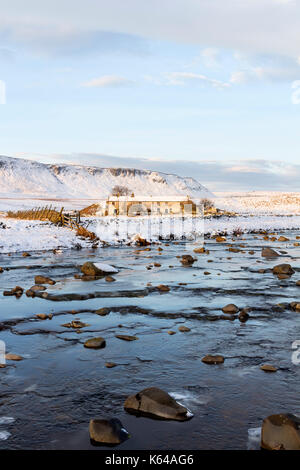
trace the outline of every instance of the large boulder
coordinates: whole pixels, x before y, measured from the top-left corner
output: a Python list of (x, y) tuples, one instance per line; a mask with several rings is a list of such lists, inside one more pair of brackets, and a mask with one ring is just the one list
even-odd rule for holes
[(290, 414), (279, 414), (275, 415), (272, 415), (263, 420), (261, 439), (261, 447), (270, 450), (300, 450), (300, 419), (294, 415)]
[(290, 276), (295, 273), (295, 272), (291, 266), (290, 264), (282, 264), (274, 266), (272, 271), (274, 275), (286, 275)]
[(120, 420), (114, 418), (109, 420), (103, 419), (91, 419), (89, 426), (90, 439), (96, 443), (105, 444), (115, 445), (119, 444), (128, 439), (129, 435), (123, 426)]
[(160, 389), (155, 387), (147, 388), (138, 393), (127, 398), (124, 405), (125, 410), (132, 414), (141, 415), (163, 419), (181, 421), (185, 421), (192, 418), (193, 414), (186, 408), (179, 403), (167, 393)]

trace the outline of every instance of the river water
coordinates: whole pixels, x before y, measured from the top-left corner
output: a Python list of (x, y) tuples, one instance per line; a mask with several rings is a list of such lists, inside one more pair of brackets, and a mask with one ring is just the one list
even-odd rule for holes
[[(65, 251), (60, 253), (36, 252), (25, 258), (22, 254), (0, 255), (0, 266), (10, 269), (0, 274), (0, 340), (5, 342), (7, 352), (22, 355), (23, 361), (9, 361), (0, 371), (0, 449), (96, 449), (89, 441), (88, 426), (90, 418), (119, 418), (132, 437), (117, 449), (250, 449), (258, 447), (257, 438), (262, 421), (269, 414), (285, 412), (300, 413), (299, 392), (300, 366), (292, 362), (292, 343), (300, 338), (300, 315), (288, 307), (289, 302), (300, 300), (300, 288), (295, 285), (300, 276), (300, 247), (294, 245), (298, 232), (288, 232), (289, 242), (271, 242), (263, 240), (261, 235), (248, 234), (225, 243), (217, 243), (213, 238), (205, 241), (210, 254), (197, 254), (197, 260), (192, 267), (183, 267), (177, 257), (190, 252), (189, 244), (162, 244), (162, 252), (153, 244), (151, 251), (129, 246)], [(126, 396), (154, 385), (170, 393), (194, 413), (194, 418), (186, 422), (163, 421), (130, 415), (122, 409)], [(2, 297), (2, 291), (19, 285), (26, 289), (32, 286), (36, 274), (47, 275), (58, 282), (46, 288), (50, 298), (53, 293), (56, 299)], [(85, 261), (110, 263), (119, 269), (115, 282), (108, 283), (103, 279), (87, 282), (73, 278)], [(249, 321), (226, 320), (220, 308), (230, 303), (251, 309)], [(279, 263), (290, 263), (296, 272), (290, 279), (278, 280), (271, 272), (259, 273), (259, 269), (270, 268)], [(86, 349), (83, 345), (86, 339), (99, 336), (106, 339), (106, 348), (99, 350)], [(286, 252), (274, 261), (261, 258), (262, 245)], [(223, 365), (206, 365), (200, 359), (207, 354), (221, 354), (226, 358)], [(89, 325), (77, 331), (61, 325), (79, 319)], [(279, 369), (276, 373), (264, 373), (259, 366), (266, 363), (273, 364)], [(128, 342), (115, 338), (116, 334), (136, 335), (139, 340)], [(103, 306), (110, 309), (108, 316), (99, 316), (94, 312)], [(228, 252), (228, 243), (239, 246), (242, 251), (237, 253)], [(169, 285), (170, 292), (160, 292), (154, 287), (160, 284)], [(40, 313), (53, 314), (52, 319), (40, 320), (35, 316)], [(180, 325), (188, 326), (191, 331), (183, 333), (177, 330)], [(104, 366), (107, 361), (118, 365), (110, 369)], [(154, 261), (162, 266), (147, 269)], [(169, 335), (167, 330), (173, 330), (177, 334)]]

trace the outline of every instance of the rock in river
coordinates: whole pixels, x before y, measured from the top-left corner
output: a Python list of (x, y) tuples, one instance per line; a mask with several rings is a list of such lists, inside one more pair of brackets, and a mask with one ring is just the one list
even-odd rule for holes
[(82, 273), (88, 276), (103, 276), (107, 274), (108, 273), (116, 273), (119, 271), (115, 268), (107, 264), (99, 263), (86, 262), (80, 268)]
[(219, 364), (224, 363), (224, 357), (220, 355), (206, 355), (206, 356), (202, 358), (202, 362), (206, 363), (207, 364)]
[(98, 338), (93, 338), (89, 339), (84, 343), (84, 347), (94, 349), (100, 349), (105, 347), (106, 345), (106, 344), (105, 340), (101, 337), (96, 337)]
[(194, 258), (190, 255), (182, 255), (181, 259), (180, 260), (181, 263), (185, 266), (190, 266), (197, 260)]
[(260, 366), (260, 369), (266, 372), (276, 372), (278, 369), (274, 366), (269, 364), (265, 364)]
[(22, 287), (18, 286), (17, 286), (9, 291), (3, 291), (3, 295), (6, 296), (15, 296), (17, 298), (21, 297), (23, 293), (24, 289)]
[(170, 290), (170, 288), (166, 285), (161, 285), (163, 284), (159, 285), (155, 288), (161, 292), (169, 292)]
[(249, 318), (249, 314), (247, 310), (248, 309), (244, 309), (239, 313), (238, 318), (241, 323), (245, 323)]
[(233, 304), (230, 304), (226, 305), (226, 306), (222, 308), (222, 311), (227, 314), (234, 314), (238, 313), (239, 309), (236, 305)]
[(8, 353), (5, 355), (5, 359), (8, 360), (15, 361), (19, 361), (23, 360), (23, 357), (22, 356), (10, 353)]
[(57, 282), (51, 279), (51, 278), (40, 275), (36, 275), (38, 276), (35, 276), (35, 284), (48, 284), (53, 285)]
[(126, 341), (133, 341), (138, 340), (138, 337), (134, 336), (124, 335), (116, 335), (116, 338)]
[(105, 365), (106, 368), (113, 368), (117, 366), (117, 364), (113, 362), (106, 362)]
[(272, 415), (263, 420), (261, 439), (261, 448), (269, 450), (300, 450), (300, 418), (290, 414), (279, 414), (275, 415)]
[(261, 256), (264, 257), (270, 258), (273, 257), (277, 257), (281, 255), (274, 250), (270, 248), (263, 248), (262, 251)]
[(105, 316), (109, 314), (110, 313), (110, 309), (108, 308), (104, 308), (106, 307), (102, 308), (101, 308), (95, 311), (96, 314), (101, 316)]
[(183, 325), (181, 326), (179, 326), (178, 330), (181, 332), (187, 332), (191, 331), (190, 328), (187, 327)]
[(119, 444), (125, 440), (128, 439), (129, 435), (119, 420), (115, 418), (109, 420), (103, 419), (91, 419), (89, 426), (90, 439), (95, 442), (105, 444), (115, 445)]
[(150, 387), (152, 388), (147, 388), (138, 393), (127, 398), (124, 405), (124, 409), (130, 413), (152, 417), (180, 421), (185, 421), (193, 417), (193, 414), (186, 408), (179, 403), (166, 392), (156, 387)]
[(290, 264), (281, 264), (273, 267), (273, 274), (276, 275), (282, 274), (286, 275), (290, 275), (289, 276), (295, 273), (295, 272), (291, 266)]

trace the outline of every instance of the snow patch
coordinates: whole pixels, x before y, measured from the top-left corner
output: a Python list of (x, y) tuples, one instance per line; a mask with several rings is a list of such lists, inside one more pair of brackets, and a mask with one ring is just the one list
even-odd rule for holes
[(110, 265), (102, 263), (94, 263), (94, 264), (96, 267), (104, 272), (109, 273), (118, 273), (118, 270), (114, 267)]

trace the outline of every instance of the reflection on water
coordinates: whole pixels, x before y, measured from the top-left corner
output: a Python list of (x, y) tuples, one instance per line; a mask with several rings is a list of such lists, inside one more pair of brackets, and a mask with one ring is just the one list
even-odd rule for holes
[[(261, 247), (266, 245), (261, 236), (248, 235), (231, 243), (244, 246), (238, 254), (227, 251), (229, 245), (207, 240), (209, 255), (197, 254), (198, 261), (191, 267), (183, 267), (177, 257), (185, 253), (186, 245), (162, 245), (162, 252), (153, 245), (150, 251), (129, 247), (74, 251), (33, 253), (31, 257), (24, 258), (20, 255), (1, 255), (0, 266), (10, 269), (0, 274), (0, 340), (5, 341), (7, 352), (21, 355), (24, 359), (18, 362), (8, 361), (5, 368), (0, 369), (0, 448), (91, 448), (88, 432), (89, 419), (99, 417), (115, 417), (120, 419), (132, 437), (118, 449), (242, 449), (259, 447), (260, 423), (269, 414), (284, 412), (299, 413), (299, 367), (291, 362), (292, 343), (300, 337), (300, 316), (287, 306), (290, 302), (299, 300), (300, 289), (295, 285), (300, 276), (299, 264), (300, 248), (294, 245), (296, 233), (289, 232), (290, 242), (270, 245), (287, 252), (278, 260), (268, 260), (261, 257)], [(149, 386), (157, 386), (169, 392), (192, 411), (194, 419), (183, 423), (152, 420), (129, 415), (122, 409), (126, 396)], [(111, 264), (119, 269), (115, 282), (107, 283), (104, 278), (89, 282), (74, 278), (79, 266), (87, 260)], [(19, 285), (26, 290), (31, 287), (37, 274), (47, 275), (58, 282), (46, 289), (53, 301), (38, 297), (3, 297), (1, 292)], [(226, 320), (221, 308), (229, 303), (251, 309), (249, 322), (240, 323), (238, 319)], [(290, 263), (297, 272), (290, 279), (278, 280), (271, 272), (259, 273), (259, 269), (268, 268), (280, 263)], [(100, 335), (106, 339), (106, 349), (90, 350), (83, 347), (84, 340)], [(222, 354), (225, 358), (224, 364), (212, 366), (202, 363), (201, 358), (207, 354)], [(270, 375), (260, 370), (260, 364), (271, 363), (279, 370)], [(79, 330), (62, 326), (75, 320), (88, 324)], [(129, 342), (118, 340), (117, 334), (137, 335), (138, 341)], [(167, 284), (171, 291), (162, 293), (154, 287), (160, 284)], [(106, 307), (110, 313), (105, 316), (96, 315), (96, 310)], [(53, 315), (52, 319), (40, 320), (35, 316), (42, 313)], [(183, 324), (191, 328), (190, 332), (181, 333), (177, 328)], [(110, 369), (105, 367), (105, 362), (115, 362), (117, 366)], [(170, 336), (169, 329), (177, 333)]]

